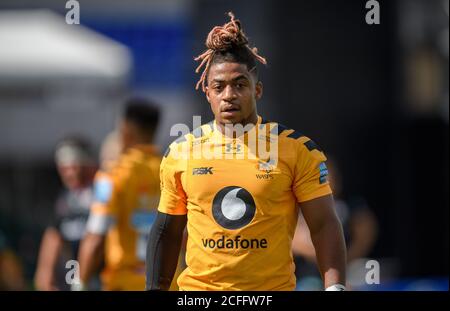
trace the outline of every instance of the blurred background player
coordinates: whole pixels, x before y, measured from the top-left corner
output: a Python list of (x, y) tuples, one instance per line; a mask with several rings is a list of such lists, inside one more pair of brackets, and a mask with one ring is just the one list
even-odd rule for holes
[(121, 143), (120, 135), (119, 130), (115, 129), (106, 136), (102, 143), (99, 156), (100, 162), (100, 167), (97, 175), (101, 173), (101, 172), (106, 173), (110, 171), (114, 166), (117, 162), (121, 155), (123, 150), (123, 147)]
[[(373, 249), (377, 240), (378, 232), (378, 226), (376, 217), (363, 197), (359, 196), (350, 196), (346, 199), (343, 194), (342, 184), (342, 177), (336, 162), (330, 158), (327, 161), (327, 166), (329, 173), (328, 178), (334, 194), (336, 212), (342, 224), (347, 248), (347, 264), (350, 265), (357, 260), (369, 256)], [(302, 214), (300, 213), (292, 245), (296, 266), (296, 274), (300, 282), (298, 282), (297, 290), (322, 290), (321, 278), (317, 267), (315, 250), (311, 240), (309, 229)], [(352, 279), (351, 274), (346, 277), (349, 283)], [(352, 269), (347, 269), (349, 275), (352, 273)]]
[[(150, 102), (144, 99), (133, 98), (127, 101), (116, 138), (121, 148), (121, 153), (116, 161), (114, 153), (118, 151), (117, 145), (112, 147), (112, 153), (108, 154), (108, 148), (104, 148), (102, 168), (95, 177), (95, 201), (92, 208), (87, 227), (88, 232), (82, 243), (79, 257), (81, 286), (75, 286), (74, 289), (86, 289), (85, 285), (91, 278), (103, 255), (104, 250), (105, 266), (102, 272), (102, 290), (145, 290), (145, 275), (144, 271), (147, 239), (149, 231), (154, 220), (159, 199), (159, 167), (161, 159), (158, 149), (153, 142), (159, 119), (159, 109)], [(115, 133), (110, 138), (113, 143)]]
[(23, 266), (20, 259), (14, 251), (9, 247), (8, 242), (2, 231), (0, 229), (0, 291), (11, 290), (27, 290), (26, 281), (24, 275)]
[(55, 152), (55, 160), (59, 174), (65, 188), (57, 200), (55, 206), (55, 216), (53, 222), (45, 231), (41, 243), (35, 277), (35, 287), (39, 290), (68, 290), (69, 288), (65, 281), (64, 270), (64, 262), (78, 257), (79, 244), (85, 232), (85, 228), (93, 198), (93, 191), (92, 186), (94, 174), (96, 170), (95, 161), (89, 144), (83, 138), (71, 137), (62, 140), (57, 146)]

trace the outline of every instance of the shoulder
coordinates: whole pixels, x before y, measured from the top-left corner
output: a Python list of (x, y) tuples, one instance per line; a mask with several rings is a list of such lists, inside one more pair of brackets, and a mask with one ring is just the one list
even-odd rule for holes
[(169, 155), (173, 155), (176, 153), (185, 152), (189, 152), (190, 148), (197, 143), (203, 142), (210, 137), (214, 129), (213, 125), (213, 121), (202, 125), (196, 128), (192, 131), (186, 134), (183, 134), (171, 143), (164, 153), (163, 158), (167, 158)]
[(128, 150), (119, 156), (116, 162), (107, 170), (99, 170), (96, 175), (95, 179), (96, 183), (104, 185), (109, 183), (114, 190), (118, 190), (122, 184), (126, 183), (132, 173), (132, 172), (137, 160), (136, 155), (133, 150)]
[(114, 187), (113, 180), (111, 174), (111, 172), (107, 172), (103, 170), (98, 170), (94, 179), (94, 199), (96, 202), (107, 203), (109, 200), (113, 191)]
[(150, 152), (150, 149), (143, 145), (143, 146), (134, 147), (130, 148), (122, 154), (111, 171), (110, 170), (110, 175), (114, 178), (121, 176), (128, 175), (135, 170), (139, 170), (142, 166), (147, 164), (150, 161), (157, 161), (161, 158), (160, 155), (155, 152)]
[(271, 135), (277, 137), (279, 142), (282, 146), (286, 146), (290, 148), (294, 147), (300, 151), (310, 151), (317, 150), (318, 152), (322, 152), (322, 148), (309, 137), (302, 133), (304, 132), (291, 128), (282, 124), (278, 122), (272, 121), (265, 121), (264, 119), (262, 125), (266, 125), (269, 126)]

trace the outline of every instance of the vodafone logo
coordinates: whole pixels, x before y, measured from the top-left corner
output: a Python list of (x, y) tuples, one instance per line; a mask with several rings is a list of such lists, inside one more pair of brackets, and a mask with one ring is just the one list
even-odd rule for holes
[(212, 209), (213, 216), (216, 222), (221, 226), (227, 229), (238, 229), (243, 227), (250, 223), (254, 217), (256, 208), (254, 200), (250, 193), (245, 188), (234, 186), (228, 186), (219, 191), (214, 198)]

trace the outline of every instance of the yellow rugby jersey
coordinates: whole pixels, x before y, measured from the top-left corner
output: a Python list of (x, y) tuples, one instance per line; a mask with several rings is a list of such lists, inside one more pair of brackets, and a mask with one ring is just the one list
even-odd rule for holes
[[(296, 283), (291, 247), (298, 216), (297, 203), (332, 194), (327, 178), (326, 157), (313, 141), (299, 133), (276, 123), (267, 123), (258, 116), (258, 123), (242, 137), (233, 139), (224, 136), (214, 122), (202, 126), (194, 132), (181, 137), (170, 145), (161, 163), (161, 196), (158, 211), (174, 215), (188, 214), (188, 237), (186, 255), (187, 267), (177, 279), (180, 290), (294, 290)], [(249, 137), (253, 136), (268, 142), (275, 136), (278, 149), (277, 160), (274, 165), (273, 159), (261, 158), (258, 153), (251, 152)], [(198, 145), (212, 153), (216, 156), (212, 158), (209, 153), (198, 155)], [(274, 127), (269, 134), (264, 125)]]
[(160, 193), (159, 182), (159, 169), (161, 157), (156, 151), (155, 147), (148, 145), (142, 145), (130, 149), (124, 154), (120, 158), (109, 172), (99, 171), (96, 176), (94, 184), (95, 202), (91, 210), (93, 216), (107, 217), (111, 218), (111, 224), (106, 234), (105, 249), (105, 267), (102, 273), (102, 282), (106, 290), (145, 290), (145, 260), (147, 240), (151, 226), (155, 220)]

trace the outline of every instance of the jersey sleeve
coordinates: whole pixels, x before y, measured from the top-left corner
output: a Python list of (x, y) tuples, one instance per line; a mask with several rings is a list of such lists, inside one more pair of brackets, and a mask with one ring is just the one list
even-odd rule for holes
[(86, 229), (88, 232), (98, 234), (106, 234), (111, 225), (115, 223), (118, 209), (118, 206), (120, 187), (116, 180), (111, 173), (99, 171), (96, 175), (94, 181), (94, 201), (91, 207)]
[(299, 203), (307, 201), (323, 196), (331, 194), (332, 191), (327, 178), (328, 172), (326, 165), (326, 156), (314, 142), (307, 137), (306, 140), (302, 140), (302, 142), (298, 142), (297, 151), (297, 158), (294, 171), (294, 183), (293, 188), (296, 198)]
[(169, 148), (161, 162), (160, 169), (160, 183), (161, 193), (160, 202), (158, 207), (158, 211), (164, 213), (172, 215), (183, 215), (187, 214), (187, 197), (182, 185), (181, 176), (182, 178), (183, 171), (182, 167), (184, 162), (181, 158), (177, 157), (172, 148), (178, 148), (174, 143)]

